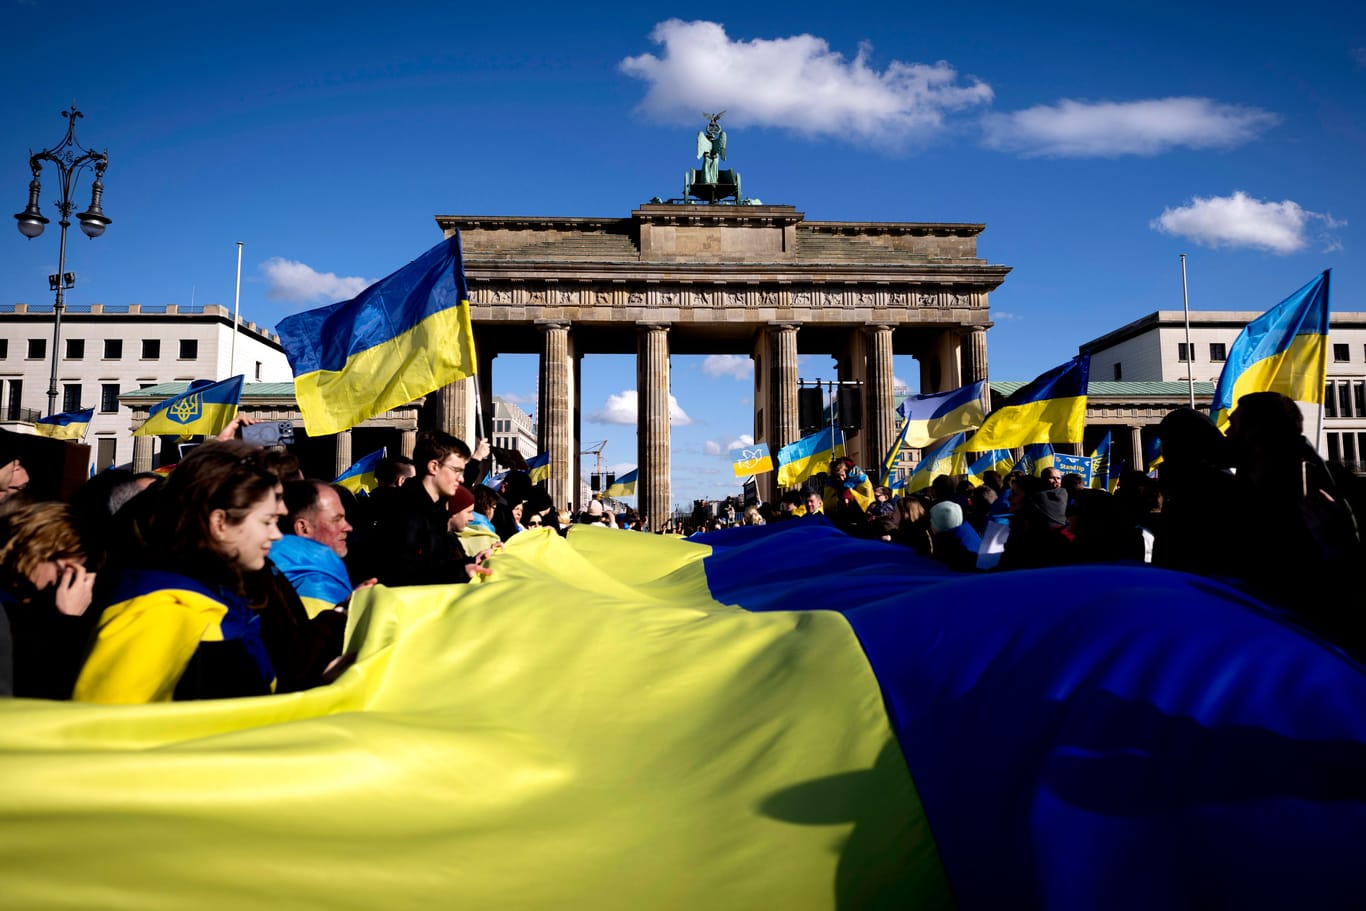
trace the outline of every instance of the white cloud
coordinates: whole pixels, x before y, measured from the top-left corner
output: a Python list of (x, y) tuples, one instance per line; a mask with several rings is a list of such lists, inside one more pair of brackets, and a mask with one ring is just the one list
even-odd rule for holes
[(705, 358), (701, 366), (703, 374), (712, 377), (730, 376), (739, 380), (749, 381), (753, 379), (753, 371), (752, 360), (748, 357), (737, 355), (712, 355)]
[[(589, 415), (589, 420), (600, 423), (631, 425), (637, 425), (637, 390), (627, 390), (622, 392), (609, 395), (604, 405), (600, 410)], [(679, 405), (675, 396), (669, 395), (670, 426), (683, 426), (691, 424), (692, 420)]]
[(715, 456), (720, 455), (724, 451), (721, 444), (712, 440), (708, 440), (704, 442), (703, 450), (703, 454), (709, 456)]
[(742, 434), (737, 438), (732, 440), (726, 445), (725, 450), (728, 451), (748, 446), (753, 445), (754, 440), (751, 434)]
[(1052, 106), (1042, 105), (1008, 114), (989, 114), (983, 118), (987, 146), (1031, 156), (1080, 157), (1114, 157), (1124, 155), (1156, 155), (1180, 146), (1197, 149), (1234, 147), (1252, 140), (1279, 122), (1280, 116), (1257, 108), (1218, 103), (1208, 98), (1176, 97), (1135, 101), (1089, 103), (1066, 99)]
[(1009, 311), (993, 310), (991, 313), (991, 318), (996, 321), (1015, 321), (1022, 320), (1023, 316)]
[(267, 299), (303, 303), (334, 302), (352, 299), (373, 282), (360, 277), (340, 277), (333, 273), (320, 273), (303, 263), (278, 257), (272, 257), (261, 264), (260, 270), (267, 280)]
[(945, 61), (929, 64), (890, 61), (882, 72), (870, 67), (871, 46), (864, 42), (852, 60), (833, 50), (823, 38), (808, 34), (773, 39), (731, 40), (720, 23), (671, 19), (655, 26), (650, 38), (664, 48), (660, 57), (647, 53), (624, 59), (619, 66), (625, 74), (644, 80), (649, 86), (640, 108), (660, 119), (697, 121), (699, 113), (726, 110), (729, 124), (781, 127), (806, 135), (889, 143), (938, 131), (947, 112), (990, 102), (994, 94), (989, 86), (972, 77), (961, 80), (954, 68)]
[[(1156, 230), (1185, 238), (1209, 247), (1250, 247), (1288, 255), (1304, 248), (1309, 242), (1310, 227), (1321, 223), (1324, 229), (1333, 229), (1346, 225), (1330, 216), (1306, 210), (1293, 201), (1269, 202), (1253, 198), (1241, 191), (1235, 191), (1231, 197), (1194, 197), (1189, 204), (1175, 208), (1168, 208), (1149, 225)], [(1341, 248), (1336, 239), (1325, 232), (1319, 236), (1330, 250)]]

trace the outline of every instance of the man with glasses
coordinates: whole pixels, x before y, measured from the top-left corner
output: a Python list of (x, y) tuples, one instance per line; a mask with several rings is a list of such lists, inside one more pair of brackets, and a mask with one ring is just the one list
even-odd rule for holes
[(481, 565), (488, 552), (469, 558), (448, 536), (446, 502), (460, 487), (466, 463), (471, 457), (471, 450), (462, 440), (441, 431), (427, 431), (417, 437), (413, 460), (418, 474), (399, 488), (375, 523), (374, 566), (380, 583), (388, 586), (466, 582), (475, 576), (491, 572)]

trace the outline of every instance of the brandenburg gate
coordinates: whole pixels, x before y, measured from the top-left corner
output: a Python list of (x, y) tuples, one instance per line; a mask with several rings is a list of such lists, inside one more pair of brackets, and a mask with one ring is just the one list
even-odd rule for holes
[[(480, 216), (440, 215), (435, 219), (446, 235), (460, 231), (480, 365), (478, 377), (449, 386), (435, 396), (436, 425), (468, 440), (490, 436), (491, 426), (475, 428), (475, 381), (483, 403), (492, 403), (494, 361), (501, 352), (539, 354), (538, 444), (550, 457), (549, 494), (561, 507), (577, 495), (580, 440), (579, 360), (587, 353), (635, 353), (637, 362), (638, 428), (638, 509), (655, 520), (670, 513), (670, 355), (675, 354), (745, 354), (754, 361), (754, 437), (773, 451), (798, 439), (798, 354), (832, 355), (840, 381), (862, 382), (864, 410), (862, 429), (846, 438), (851, 456), (865, 467), (878, 464), (894, 436), (893, 354), (910, 354), (920, 363), (920, 392), (944, 391), (987, 377), (986, 330), (991, 326), (988, 297), (1010, 270), (977, 257), (976, 243), (982, 224), (808, 221), (790, 205), (704, 205), (688, 200), (643, 204), (627, 218)], [(758, 476), (764, 499), (776, 496), (774, 473)]]

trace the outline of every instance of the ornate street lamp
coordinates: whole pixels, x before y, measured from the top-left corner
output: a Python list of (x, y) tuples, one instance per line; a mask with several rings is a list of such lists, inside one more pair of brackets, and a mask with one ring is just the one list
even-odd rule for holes
[(76, 119), (84, 116), (72, 105), (70, 111), (63, 111), (61, 115), (69, 121), (64, 141), (51, 148), (30, 155), (30, 165), (33, 175), (29, 185), (29, 200), (25, 211), (15, 214), (20, 233), (30, 239), (40, 236), (49, 220), (41, 214), (38, 201), (41, 189), (40, 178), (43, 161), (52, 162), (58, 169), (62, 191), (61, 199), (57, 204), (61, 217), (59, 224), (61, 229), (58, 271), (49, 277), (50, 287), (55, 293), (53, 345), (51, 355), (51, 372), (48, 393), (48, 415), (56, 413), (57, 383), (61, 317), (64, 307), (64, 290), (74, 287), (75, 275), (65, 270), (66, 235), (72, 209), (71, 194), (76, 178), (85, 167), (92, 166), (95, 172), (91, 202), (87, 211), (77, 214), (81, 229), (91, 239), (103, 234), (111, 220), (104, 215), (101, 208), (103, 189), (102, 177), (108, 164), (107, 152), (97, 152), (85, 149), (76, 140), (74, 134)]

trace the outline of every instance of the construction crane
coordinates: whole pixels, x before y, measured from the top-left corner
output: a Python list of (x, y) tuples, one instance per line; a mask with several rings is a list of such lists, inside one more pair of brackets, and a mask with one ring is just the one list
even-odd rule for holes
[(580, 450), (579, 455), (595, 455), (595, 466), (593, 474), (593, 478), (599, 482), (597, 486), (589, 485), (596, 492), (604, 490), (608, 485), (603, 483), (604, 475), (604, 453), (609, 441), (604, 440), (588, 443), (584, 449)]

